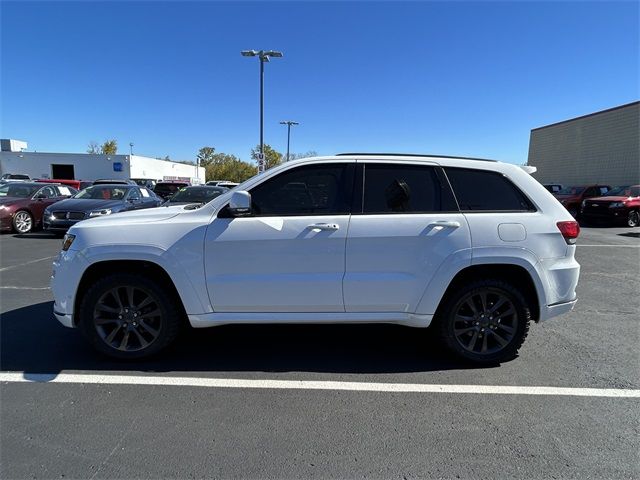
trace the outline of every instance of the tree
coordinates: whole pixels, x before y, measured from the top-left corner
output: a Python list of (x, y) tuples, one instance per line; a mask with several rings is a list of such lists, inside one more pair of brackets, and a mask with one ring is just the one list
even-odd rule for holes
[(101, 148), (101, 152), (102, 154), (111, 155), (115, 155), (117, 152), (117, 141), (114, 139), (110, 139), (112, 140), (107, 140), (102, 144)]
[(87, 150), (87, 153), (92, 154), (99, 154), (100, 152), (100, 147), (97, 142), (96, 142), (92, 140), (92, 141), (89, 142)]
[(209, 165), (214, 161), (215, 151), (214, 147), (205, 146), (200, 149), (197, 155), (197, 159), (200, 166), (205, 167)]
[[(264, 144), (265, 166), (265, 170), (281, 164), (282, 162), (283, 155), (275, 150), (268, 144)], [(257, 161), (260, 150), (259, 146), (255, 146), (257, 147), (251, 150), (251, 156), (253, 160)]]
[[(207, 181), (212, 180), (223, 180), (235, 182), (242, 182), (256, 174), (256, 168), (249, 163), (241, 160), (234, 155), (222, 153), (213, 153), (213, 147), (203, 147), (198, 154), (200, 161), (200, 165), (205, 167), (205, 177)], [(201, 164), (204, 158), (205, 164)]]
[(311, 150), (304, 153), (296, 153), (290, 154), (289, 159), (290, 160), (294, 160), (303, 158), (314, 157), (319, 155), (316, 151)]

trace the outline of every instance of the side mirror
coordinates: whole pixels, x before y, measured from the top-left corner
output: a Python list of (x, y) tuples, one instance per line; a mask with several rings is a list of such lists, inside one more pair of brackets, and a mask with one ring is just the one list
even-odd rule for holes
[(244, 191), (237, 191), (233, 193), (228, 206), (228, 210), (231, 216), (240, 216), (247, 215), (251, 214), (251, 196), (248, 192)]

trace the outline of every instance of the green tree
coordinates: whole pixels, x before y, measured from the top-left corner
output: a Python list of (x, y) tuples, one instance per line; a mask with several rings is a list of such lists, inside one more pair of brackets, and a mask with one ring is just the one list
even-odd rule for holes
[(206, 173), (205, 177), (207, 181), (214, 180), (225, 180), (239, 183), (257, 174), (256, 167), (247, 162), (241, 160), (234, 155), (222, 153), (216, 153), (211, 156), (205, 168)]
[(115, 155), (117, 152), (117, 141), (114, 139), (110, 139), (112, 140), (107, 140), (102, 144), (101, 148), (101, 152), (102, 154), (111, 155)]
[(209, 165), (214, 161), (215, 151), (214, 147), (205, 146), (200, 149), (197, 155), (197, 159), (199, 163), (199, 165), (206, 168)]
[[(265, 163), (265, 170), (281, 164), (282, 163), (283, 155), (275, 150), (269, 145), (265, 143), (264, 147)], [(251, 158), (257, 162), (258, 156), (260, 150), (259, 145), (251, 151)]]

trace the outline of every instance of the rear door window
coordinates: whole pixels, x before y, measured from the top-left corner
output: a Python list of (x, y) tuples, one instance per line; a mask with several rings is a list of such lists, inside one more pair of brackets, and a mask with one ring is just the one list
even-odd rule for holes
[(363, 213), (368, 214), (425, 213), (458, 210), (447, 185), (443, 187), (433, 166), (369, 163), (364, 165), (364, 182)]
[(499, 211), (512, 212), (535, 211), (535, 207), (521, 191), (506, 177), (500, 173), (490, 171), (449, 167), (444, 169), (449, 179), (461, 211), (465, 212), (482, 211), (494, 212)]

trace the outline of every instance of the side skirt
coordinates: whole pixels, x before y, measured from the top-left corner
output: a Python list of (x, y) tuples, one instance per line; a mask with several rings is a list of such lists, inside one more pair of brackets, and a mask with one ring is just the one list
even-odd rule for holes
[(388, 323), (420, 328), (428, 328), (434, 315), (424, 315), (401, 312), (366, 312), (362, 313), (356, 312), (309, 313), (241, 313), (235, 312), (223, 313), (208, 313), (188, 316), (191, 326), (195, 328), (203, 328), (229, 324), (333, 324), (342, 323), (357, 324)]

